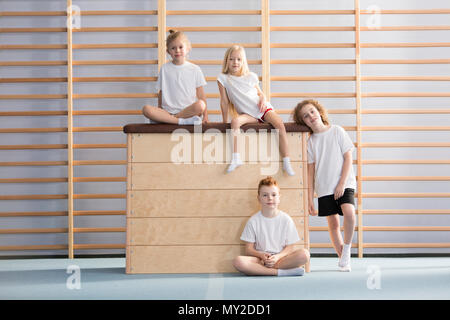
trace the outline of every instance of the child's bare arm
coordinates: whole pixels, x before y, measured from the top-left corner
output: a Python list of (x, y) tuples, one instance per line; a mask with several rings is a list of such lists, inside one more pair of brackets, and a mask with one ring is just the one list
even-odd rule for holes
[(158, 93), (158, 108), (162, 108), (162, 92), (161, 89)]
[(258, 101), (258, 105), (260, 112), (261, 112), (265, 111), (266, 107), (266, 98), (264, 94), (260, 88), (258, 84), (256, 84), (255, 88), (257, 89), (258, 95), (260, 98), (259, 103)]
[(345, 188), (345, 183), (348, 177), (352, 164), (352, 150), (348, 150), (344, 155), (344, 161), (341, 173), (341, 176), (337, 186), (335, 190), (334, 198), (336, 199), (340, 198), (344, 194)]
[(308, 179), (308, 201), (309, 205), (308, 206), (309, 214), (314, 216), (315, 214), (316, 216), (314, 205), (314, 186), (315, 180), (314, 182), (315, 170), (315, 163), (311, 163), (307, 165)]
[(264, 261), (270, 256), (270, 254), (260, 251), (256, 250), (255, 248), (255, 244), (253, 243), (246, 243), (245, 248), (246, 255), (253, 256), (259, 258)]

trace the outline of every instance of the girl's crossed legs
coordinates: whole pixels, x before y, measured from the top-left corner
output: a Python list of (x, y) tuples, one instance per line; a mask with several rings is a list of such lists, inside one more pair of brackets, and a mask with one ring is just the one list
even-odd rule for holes
[(145, 105), (142, 110), (143, 113), (148, 119), (163, 123), (174, 124), (179, 124), (179, 119), (185, 119), (190, 118), (194, 116), (200, 116), (204, 113), (206, 106), (205, 102), (202, 100), (197, 100), (196, 102), (189, 106), (184, 109), (178, 113), (173, 115), (161, 108), (155, 107), (156, 106)]

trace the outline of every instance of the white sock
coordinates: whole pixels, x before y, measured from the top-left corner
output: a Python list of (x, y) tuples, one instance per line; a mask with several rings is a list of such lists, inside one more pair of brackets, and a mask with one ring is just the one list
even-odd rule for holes
[(292, 167), (290, 161), (290, 157), (284, 157), (283, 160), (283, 169), (291, 176), (295, 175), (295, 172)]
[(300, 267), (296, 267), (298, 268), (284, 269), (278, 269), (278, 276), (303, 276), (305, 271), (304, 268)]
[(351, 243), (349, 244), (344, 244), (343, 247), (343, 252), (342, 250), (343, 255), (344, 255), (349, 258), (350, 258), (351, 254)]
[(349, 244), (344, 244), (342, 251), (341, 257), (339, 261), (339, 265), (340, 267), (344, 267), (348, 265), (350, 265), (351, 249), (351, 243)]
[(179, 118), (178, 120), (178, 124), (181, 125), (192, 125), (198, 123), (196, 122), (201, 122), (202, 118), (199, 116), (192, 116), (194, 117), (186, 118)]
[(243, 164), (241, 159), (240, 158), (240, 154), (238, 153), (233, 153), (232, 156), (232, 160), (227, 170), (228, 173), (234, 171), (235, 169)]

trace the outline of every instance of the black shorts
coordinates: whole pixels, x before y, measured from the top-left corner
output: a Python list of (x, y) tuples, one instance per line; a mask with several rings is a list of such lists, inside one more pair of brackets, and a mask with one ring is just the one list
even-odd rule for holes
[(344, 192), (343, 196), (336, 200), (334, 198), (334, 194), (321, 197), (318, 200), (318, 204), (319, 208), (318, 213), (319, 216), (327, 216), (337, 214), (343, 216), (341, 205), (345, 203), (349, 203), (355, 205), (354, 194), (354, 189), (346, 188)]

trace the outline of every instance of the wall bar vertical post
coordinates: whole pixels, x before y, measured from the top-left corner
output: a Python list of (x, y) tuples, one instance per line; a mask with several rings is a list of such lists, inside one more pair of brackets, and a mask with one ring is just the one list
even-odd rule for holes
[(262, 70), (262, 90), (268, 100), (270, 100), (270, 0), (261, 0), (261, 26), (262, 24), (261, 33), (261, 42)]
[(362, 197), (362, 166), (361, 121), (361, 65), (360, 50), (361, 46), (360, 41), (360, 5), (359, 0), (355, 0), (355, 64), (356, 92), (356, 124), (357, 132), (356, 130), (357, 154), (357, 178), (358, 176), (357, 185), (357, 222), (358, 230), (357, 234), (358, 236), (358, 257), (363, 258), (363, 220)]
[[(302, 135), (302, 161), (303, 171), (302, 173), (304, 178), (303, 179), (304, 184), (303, 187), (303, 200), (304, 208), (303, 206), (304, 222), (304, 248), (310, 252), (311, 251), (310, 247), (309, 226), (309, 206), (308, 187), (309, 183), (308, 178), (308, 172), (307, 167), (308, 169), (307, 156), (307, 145), (309, 134), (305, 132)], [(305, 267), (306, 272), (310, 272), (310, 261), (308, 261)]]
[(67, 166), (68, 174), (68, 180), (67, 184), (68, 198), (67, 202), (68, 210), (68, 253), (69, 259), (74, 259), (74, 244), (73, 221), (73, 144), (73, 62), (72, 39), (72, 0), (67, 0), (67, 128), (68, 126), (67, 135), (67, 140), (68, 144), (67, 149), (67, 158), (68, 162)]
[(158, 69), (159, 71), (161, 67), (166, 61), (166, 6), (166, 0), (158, 0)]

